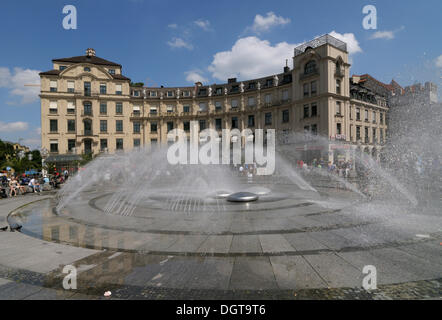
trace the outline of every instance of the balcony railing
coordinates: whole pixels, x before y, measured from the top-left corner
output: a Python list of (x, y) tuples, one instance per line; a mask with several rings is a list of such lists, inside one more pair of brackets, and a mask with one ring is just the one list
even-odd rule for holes
[(93, 130), (83, 130), (82, 132), (82, 136), (93, 136)]
[(304, 73), (300, 74), (300, 80), (301, 80), (314, 76), (319, 75), (319, 70), (316, 68), (315, 67), (312, 71), (306, 74)]
[(302, 44), (303, 45), (297, 46), (294, 50), (294, 55), (295, 57), (305, 52), (305, 51), (308, 47), (315, 48), (325, 44), (329, 44), (335, 47), (344, 51), (347, 51), (347, 47), (346, 43), (328, 34), (326, 34), (312, 40)]

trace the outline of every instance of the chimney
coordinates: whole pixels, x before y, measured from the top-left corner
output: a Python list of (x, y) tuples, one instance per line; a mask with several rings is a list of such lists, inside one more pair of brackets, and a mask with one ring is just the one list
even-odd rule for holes
[(228, 81), (229, 85), (231, 83), (236, 83), (237, 82), (237, 78), (229, 78)]
[(88, 48), (86, 51), (86, 56), (90, 57), (92, 56), (96, 56), (95, 50), (92, 48)]

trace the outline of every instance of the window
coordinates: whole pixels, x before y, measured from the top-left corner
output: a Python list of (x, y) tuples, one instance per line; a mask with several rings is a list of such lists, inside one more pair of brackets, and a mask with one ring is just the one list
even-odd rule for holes
[(288, 123), (289, 121), (289, 110), (287, 109), (288, 110), (283, 110), (282, 113), (282, 122), (284, 123)]
[(311, 117), (313, 117), (317, 116), (317, 105), (316, 103), (312, 103), (311, 106)]
[(342, 124), (341, 123), (337, 123), (336, 132), (336, 133), (340, 135), (342, 131)]
[(185, 121), (184, 123), (183, 121), (183, 128), (185, 132), (189, 132), (190, 130), (190, 123), (189, 121)]
[(136, 148), (140, 147), (140, 139), (138, 138), (139, 139), (134, 139), (133, 141), (135, 149)]
[(50, 92), (57, 92), (57, 81), (55, 80), (51, 80), (50, 83)]
[(157, 92), (155, 91), (150, 91), (149, 93), (150, 97), (156, 97), (157, 96)]
[(57, 132), (58, 130), (58, 120), (54, 119), (51, 119), (50, 122), (50, 132)]
[(121, 102), (117, 102), (116, 105), (116, 114), (122, 114), (123, 112), (123, 104)]
[(233, 85), (231, 89), (231, 92), (234, 93), (239, 91), (239, 86), (237, 85)]
[(75, 139), (68, 139), (68, 151), (71, 152), (72, 152), (75, 147), (76, 141)]
[(105, 115), (107, 114), (107, 103), (105, 102), (101, 102), (100, 105), (100, 114)]
[(304, 69), (304, 73), (305, 75), (310, 74), (316, 72), (316, 61), (312, 60), (311, 60), (305, 64)]
[(254, 115), (249, 115), (248, 118), (248, 127), (253, 127), (255, 126)]
[(303, 86), (303, 93), (304, 97), (310, 96), (309, 95), (309, 84), (307, 83), (306, 82)]
[(311, 134), (313, 135), (317, 135), (318, 131), (317, 128), (317, 124), (313, 124), (312, 126), (311, 124)]
[(311, 83), (311, 94), (314, 95), (317, 93), (317, 83), (318, 82), (314, 81), (312, 82)]
[(66, 66), (59, 66), (59, 70), (61, 71), (66, 69), (68, 67)]
[(136, 90), (137, 91), (133, 91), (133, 96), (138, 97), (140, 96), (140, 91)]
[(157, 107), (150, 107), (150, 114), (157, 114)]
[(222, 120), (221, 118), (217, 118), (216, 120), (215, 118), (215, 129), (218, 130), (222, 130)]
[(121, 84), (117, 84), (116, 87), (116, 95), (122, 95), (122, 86)]
[(271, 125), (272, 123), (272, 113), (265, 113), (265, 125)]
[(375, 123), (376, 123), (376, 113), (374, 110), (372, 113), (372, 122)]
[(105, 83), (100, 83), (100, 94), (106, 94), (107, 90), (106, 85)]
[(216, 95), (221, 95), (222, 93), (222, 89), (223, 88), (219, 87), (217, 88), (216, 89)]
[(255, 98), (253, 97), (248, 97), (248, 106), (255, 106)]
[(70, 101), (68, 101), (67, 108), (67, 112), (68, 114), (72, 114), (75, 113), (75, 107), (74, 102)]
[(123, 120), (116, 120), (116, 131), (118, 132), (122, 132), (123, 130)]
[(49, 107), (49, 113), (52, 114), (57, 114), (57, 110), (58, 110), (57, 106), (57, 102), (55, 101), (51, 101)]
[(140, 133), (140, 129), (141, 125), (140, 127), (140, 122), (133, 122), (133, 132), (136, 133)]
[(367, 108), (364, 112), (365, 116), (365, 121), (368, 122), (368, 112)]
[(167, 113), (172, 113), (174, 110), (174, 105), (167, 105)]
[(361, 128), (360, 126), (356, 126), (356, 140), (360, 140), (361, 138)]
[(173, 96), (173, 91), (167, 91), (167, 97), (173, 97), (174, 95)]
[(384, 115), (381, 111), (380, 116), (380, 123), (383, 124), (384, 122)]
[(231, 118), (232, 123), (231, 128), (234, 129), (239, 127), (238, 124), (238, 117), (232, 117), (232, 120)]
[(116, 149), (119, 150), (123, 150), (123, 139), (121, 138), (117, 138), (116, 141)]
[(84, 114), (85, 115), (90, 115), (88, 116), (92, 115), (92, 104), (89, 102), (84, 102), (83, 108)]
[(199, 120), (199, 130), (201, 131), (205, 129), (206, 129), (206, 121), (204, 120)]
[(50, 143), (50, 152), (54, 153), (58, 153), (58, 141), (54, 140), (51, 140)]
[(364, 131), (365, 141), (367, 143), (369, 142), (369, 138), (368, 134), (369, 136), (368, 130), (369, 128), (368, 127), (364, 127)]
[(336, 94), (341, 94), (341, 80), (337, 79), (336, 82)]
[(309, 116), (309, 107), (308, 105), (304, 105), (303, 112), (303, 118), (308, 118)]
[(353, 118), (352, 112), (352, 108), (350, 105), (349, 110), (349, 117), (351, 121)]
[(140, 116), (141, 109), (140, 106), (133, 106), (133, 116)]
[(238, 100), (234, 99), (232, 99), (231, 102), (231, 108), (237, 108), (238, 106)]
[(272, 95), (270, 94), (266, 94), (265, 97), (265, 103), (268, 105), (270, 105), (272, 101)]
[(150, 132), (152, 133), (156, 133), (157, 131), (157, 123), (155, 122), (151, 122), (150, 127)]
[(100, 132), (105, 133), (107, 132), (107, 120), (100, 120)]
[(167, 122), (167, 132), (168, 132), (174, 129), (174, 123), (172, 122)]
[(374, 144), (376, 141), (376, 128), (372, 128), (372, 140)]
[(75, 120), (70, 119), (68, 120), (67, 121), (67, 128), (68, 132), (74, 132), (76, 131)]
[(151, 146), (155, 147), (157, 144), (158, 140), (155, 138), (153, 138), (150, 140)]
[(384, 134), (384, 130), (382, 129), (380, 129), (380, 143), (383, 143)]
[(89, 82), (84, 82), (84, 95), (87, 96), (91, 96), (91, 83)]
[(67, 84), (67, 91), (70, 93), (74, 93), (75, 89), (75, 82), (73, 81), (68, 81)]
[(188, 105), (184, 105), (183, 108), (183, 112), (185, 113), (189, 113), (190, 111), (190, 106)]
[(254, 82), (250, 82), (248, 86), (249, 89), (255, 89), (256, 85), (256, 83)]
[(183, 96), (185, 97), (189, 97), (190, 95), (190, 91), (183, 91)]
[(207, 89), (206, 88), (202, 88), (201, 90), (200, 88), (198, 95), (203, 96), (207, 95)]
[(289, 99), (289, 94), (288, 90), (283, 90), (282, 93), (282, 100), (284, 101), (288, 101)]
[(222, 109), (222, 105), (221, 101), (216, 101), (215, 104), (215, 110), (221, 110)]
[(105, 151), (108, 148), (107, 139), (100, 139), (100, 149), (101, 151)]
[(341, 103), (340, 101), (336, 101), (336, 115), (339, 115), (340, 117), (341, 113)]
[(86, 72), (90, 72), (92, 70), (88, 67), (84, 67), (84, 71)]
[(266, 82), (266, 86), (269, 87), (273, 85), (273, 79), (267, 79)]
[(199, 102), (199, 111), (202, 112), (207, 111), (207, 106), (205, 102), (201, 102), (200, 104)]
[(360, 121), (361, 117), (360, 119), (360, 108), (356, 108), (356, 120)]
[(108, 70), (109, 74), (114, 75), (115, 75), (115, 69), (110, 69)]

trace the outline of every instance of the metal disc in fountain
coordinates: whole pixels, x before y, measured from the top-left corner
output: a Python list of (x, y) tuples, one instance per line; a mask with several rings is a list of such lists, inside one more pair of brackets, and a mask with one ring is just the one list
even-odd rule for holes
[(227, 198), (228, 196), (232, 194), (233, 193), (228, 191), (222, 190), (217, 190), (213, 195), (212, 197), (216, 199), (220, 199)]
[(234, 202), (249, 202), (258, 200), (259, 197), (256, 194), (248, 192), (238, 192), (232, 194), (227, 197), (227, 201)]

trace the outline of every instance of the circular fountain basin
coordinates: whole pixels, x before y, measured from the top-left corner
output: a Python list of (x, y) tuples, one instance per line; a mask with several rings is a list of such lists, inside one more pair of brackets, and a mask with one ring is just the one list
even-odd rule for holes
[(233, 193), (228, 191), (223, 190), (219, 190), (217, 191), (211, 196), (215, 199), (221, 199), (226, 198)]
[(258, 200), (259, 196), (256, 194), (249, 192), (238, 192), (232, 194), (227, 197), (227, 201), (234, 202), (249, 202)]

